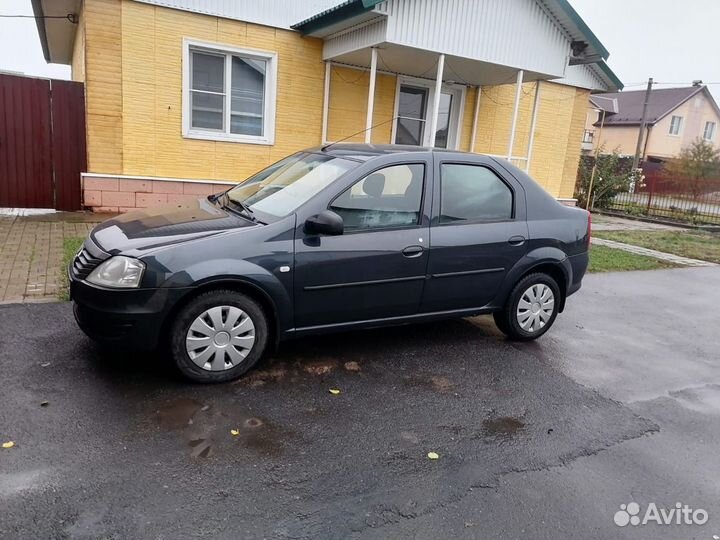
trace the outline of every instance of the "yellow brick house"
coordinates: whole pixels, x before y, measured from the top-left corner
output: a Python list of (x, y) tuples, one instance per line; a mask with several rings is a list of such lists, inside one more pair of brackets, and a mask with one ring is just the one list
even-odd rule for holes
[(505, 157), (527, 171), (558, 199), (572, 198), (589, 93), (619, 90), (623, 86), (605, 63), (609, 53), (566, 0), (180, 0), (32, 0), (37, 17), (74, 14), (67, 18), (38, 18), (38, 29), (47, 61), (72, 65), (72, 78), (85, 84), (88, 169), (83, 175), (84, 206), (96, 209), (121, 211), (214, 193), (297, 150), (339, 140), (438, 146)]

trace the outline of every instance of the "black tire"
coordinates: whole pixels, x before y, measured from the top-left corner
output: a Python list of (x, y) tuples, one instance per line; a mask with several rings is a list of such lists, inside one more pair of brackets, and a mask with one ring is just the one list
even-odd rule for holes
[[(182, 308), (171, 325), (169, 338), (171, 355), (177, 368), (183, 376), (195, 382), (204, 383), (218, 383), (225, 382), (239, 378), (257, 364), (262, 357), (268, 342), (268, 323), (267, 316), (259, 304), (251, 298), (236, 291), (223, 289), (206, 292), (199, 295)], [(194, 363), (187, 352), (185, 342), (190, 327), (197, 318), (207, 310), (220, 306), (234, 306), (243, 311), (251, 320), (254, 326), (255, 341), (246, 357), (236, 365), (227, 369), (218, 371), (212, 371), (205, 369)]]
[[(509, 295), (502, 310), (493, 313), (496, 324), (501, 331), (511, 339), (519, 341), (530, 341), (538, 338), (548, 331), (556, 319), (561, 300), (561, 294), (557, 282), (550, 276), (544, 273), (535, 273), (524, 277), (517, 283)], [(522, 328), (516, 314), (523, 294), (534, 285), (545, 285), (551, 289), (554, 299), (551, 315), (542, 327), (529, 331)]]

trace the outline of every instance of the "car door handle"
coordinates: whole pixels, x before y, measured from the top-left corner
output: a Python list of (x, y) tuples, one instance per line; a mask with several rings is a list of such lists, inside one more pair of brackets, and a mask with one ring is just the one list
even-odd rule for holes
[(526, 239), (523, 236), (519, 235), (515, 235), (517, 236), (513, 236), (508, 239), (508, 243), (513, 246), (519, 246), (523, 245)]
[(414, 258), (419, 256), (423, 254), (424, 248), (418, 245), (412, 245), (414, 246), (409, 246), (402, 250), (402, 254), (408, 258)]

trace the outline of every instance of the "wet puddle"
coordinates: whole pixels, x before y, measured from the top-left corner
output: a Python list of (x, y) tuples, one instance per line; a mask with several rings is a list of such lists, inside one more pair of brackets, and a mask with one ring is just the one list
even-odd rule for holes
[(203, 408), (203, 404), (196, 400), (188, 398), (180, 398), (158, 409), (158, 420), (161, 425), (169, 429), (181, 429), (192, 423), (193, 416)]
[(455, 386), (454, 383), (444, 376), (436, 375), (419, 374), (407, 377), (406, 377), (405, 381), (408, 386), (426, 388), (441, 393), (447, 393), (453, 390)]
[(525, 423), (517, 418), (507, 416), (505, 417), (497, 417), (484, 420), (482, 423), (484, 434), (488, 436), (502, 438), (509, 438), (518, 433), (523, 431), (525, 427)]
[(266, 420), (259, 417), (218, 410), (217, 406), (202, 403), (191, 398), (180, 398), (159, 408), (156, 417), (158, 424), (165, 429), (182, 432), (182, 439), (187, 446), (191, 457), (205, 459), (222, 452), (231, 452), (239, 446), (259, 454), (274, 457), (283, 453), (285, 440), (289, 435)]

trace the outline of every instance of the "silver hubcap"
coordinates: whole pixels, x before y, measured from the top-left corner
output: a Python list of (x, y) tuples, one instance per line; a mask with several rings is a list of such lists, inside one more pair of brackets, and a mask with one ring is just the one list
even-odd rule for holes
[(517, 310), (517, 320), (523, 330), (533, 333), (538, 331), (544, 327), (552, 316), (554, 309), (554, 296), (552, 290), (546, 284), (535, 284), (530, 287), (522, 294)]
[(197, 366), (209, 371), (220, 371), (232, 368), (242, 362), (251, 351), (255, 342), (255, 329), (254, 324), (250, 317), (241, 309), (233, 306), (219, 306), (208, 309), (198, 316), (191, 325), (186, 336), (186, 350), (190, 358)]

